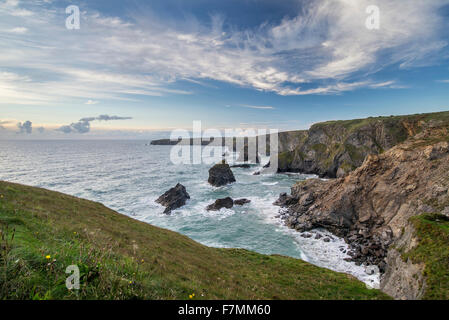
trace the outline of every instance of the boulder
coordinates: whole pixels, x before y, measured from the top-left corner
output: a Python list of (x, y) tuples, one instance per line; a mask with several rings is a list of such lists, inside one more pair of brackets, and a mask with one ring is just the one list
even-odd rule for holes
[(222, 209), (223, 208), (231, 209), (234, 205), (234, 202), (232, 198), (228, 197), (227, 198), (221, 199), (216, 200), (215, 203), (214, 203), (210, 205), (205, 209), (208, 211), (218, 211)]
[(276, 200), (273, 204), (273, 205), (282, 207), (286, 207), (290, 205), (292, 205), (298, 202), (298, 200), (291, 196), (287, 195), (287, 193), (281, 193), (278, 200)]
[(156, 200), (156, 202), (166, 207), (164, 214), (170, 214), (172, 210), (179, 208), (185, 205), (186, 201), (191, 198), (190, 197), (186, 190), (186, 189), (183, 185), (178, 183), (176, 186), (165, 193)]
[(312, 238), (312, 234), (308, 233), (305, 233), (301, 234), (301, 237), (308, 239), (308, 238)]
[(234, 204), (237, 205), (242, 206), (246, 204), (248, 204), (252, 201), (251, 200), (243, 198), (244, 199), (239, 199), (234, 201)]
[(226, 185), (232, 183), (236, 181), (232, 171), (230, 167), (227, 163), (223, 161), (222, 163), (214, 165), (209, 171), (209, 175), (208, 182), (212, 185), (216, 187), (218, 187)]
[(443, 210), (441, 213), (443, 215), (449, 218), (449, 206), (444, 209)]

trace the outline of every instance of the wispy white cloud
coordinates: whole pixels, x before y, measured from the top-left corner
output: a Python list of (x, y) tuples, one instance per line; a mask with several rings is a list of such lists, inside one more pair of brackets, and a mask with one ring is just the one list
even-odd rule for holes
[(27, 28), (23, 27), (16, 27), (14, 28), (5, 30), (6, 33), (23, 34), (25, 34), (28, 30)]
[(254, 109), (267, 110), (272, 110), (276, 108), (272, 106), (265, 106), (249, 105), (241, 105), (241, 107)]
[[(404, 68), (423, 65), (435, 60), (448, 45), (442, 32), (446, 24), (439, 14), (439, 8), (449, 0), (417, 1), (363, 0), (356, 1), (340, 0), (304, 1), (303, 9), (296, 18), (283, 20), (279, 25), (265, 24), (256, 29), (246, 30), (225, 27), (226, 21), (222, 16), (213, 16), (210, 26), (191, 18), (173, 24), (159, 19), (150, 12), (141, 12), (125, 22), (122, 18), (106, 16), (99, 12), (83, 12), (80, 30), (67, 30), (64, 26), (65, 11), (50, 10), (39, 1), (33, 3), (8, 0), (0, 6), (0, 51), (0, 93), (3, 103), (38, 104), (59, 103), (65, 99), (78, 99), (94, 101), (110, 99), (137, 100), (144, 96), (161, 96), (171, 94), (191, 94), (190, 90), (181, 90), (176, 86), (177, 80), (186, 80), (200, 85), (209, 79), (284, 95), (334, 94), (361, 88), (398, 88), (403, 85), (390, 79), (374, 80), (371, 76), (393, 64), (399, 64)], [(381, 11), (381, 30), (365, 29), (366, 6), (377, 4)]]

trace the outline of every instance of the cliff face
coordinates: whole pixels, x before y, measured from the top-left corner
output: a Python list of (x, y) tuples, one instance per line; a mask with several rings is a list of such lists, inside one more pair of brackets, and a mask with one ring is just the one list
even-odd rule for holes
[[(420, 299), (426, 291), (426, 278), (423, 272), (425, 265), (404, 259), (403, 254), (415, 248), (420, 242), (410, 221), (412, 217), (428, 213), (437, 213), (449, 215), (449, 127), (440, 119), (413, 137), (381, 154), (368, 156), (361, 166), (343, 178), (325, 181), (313, 179), (296, 184), (289, 195), (283, 194), (276, 203), (286, 208), (282, 215), (287, 225), (301, 232), (323, 227), (344, 238), (352, 247), (350, 254), (355, 262), (369, 265), (378, 265), (384, 274), (381, 285), (385, 292), (399, 299)], [(385, 146), (396, 142), (388, 133), (391, 128), (376, 121), (355, 134), (343, 137), (340, 141), (351, 141), (356, 144), (360, 141), (377, 142)], [(315, 128), (311, 133), (321, 131), (316, 137), (330, 137), (326, 129)], [(368, 144), (368, 149), (376, 150), (377, 144)], [(400, 132), (407, 129), (404, 125), (398, 128)], [(368, 139), (368, 133), (375, 134)]]
[(439, 121), (449, 122), (449, 112), (406, 116), (372, 118), (346, 121), (334, 121), (316, 124), (311, 127), (309, 131), (284, 132), (279, 135), (279, 172), (297, 172), (313, 174), (330, 178), (341, 177), (362, 165), (367, 155), (374, 154), (379, 154), (402, 142), (420, 132), (426, 128), (434, 126)]

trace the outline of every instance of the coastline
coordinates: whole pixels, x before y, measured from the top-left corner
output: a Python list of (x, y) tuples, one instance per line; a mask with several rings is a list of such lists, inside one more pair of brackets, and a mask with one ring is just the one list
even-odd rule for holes
[[(81, 250), (69, 250), (64, 243), (53, 240), (57, 238), (69, 238), (76, 247), (89, 243), (93, 249), (112, 245), (104, 255), (92, 252), (93, 256), (100, 255), (92, 262), (101, 261), (101, 266), (97, 271), (106, 284), (100, 285), (95, 278), (85, 280), (88, 284), (80, 292), (79, 298), (97, 297), (103, 299), (126, 299), (134, 295), (149, 299), (160, 298), (188, 299), (188, 295), (195, 291), (197, 299), (318, 299), (389, 299), (377, 290), (368, 290), (363, 284), (351, 277), (314, 266), (300, 260), (275, 255), (266, 256), (239, 249), (216, 249), (203, 246), (182, 235), (152, 226), (113, 212), (100, 204), (42, 189), (4, 182), (0, 182), (0, 192), (3, 196), (0, 203), (2, 225), (7, 221), (10, 226), (15, 228), (17, 236), (15, 248), (26, 249), (46, 265), (45, 255), (55, 257), (51, 274), (45, 267), (32, 267), (31, 272), (47, 279), (45, 288), (39, 289), (39, 294), (47, 293), (47, 298), (69, 299), (74, 297), (68, 291), (61, 296), (57, 288), (57, 279), (52, 280), (52, 274), (57, 274), (70, 261), (80, 254), (90, 254)], [(111, 280), (122, 288), (122, 296), (113, 291), (106, 295), (103, 291)], [(28, 294), (26, 281), (22, 289), (10, 293), (19, 298)], [(120, 264), (123, 258), (130, 261), (126, 269), (116, 269), (115, 264)], [(22, 247), (28, 241), (35, 241), (37, 251), (32, 247)], [(7, 254), (16, 257), (22, 251), (14, 249)], [(10, 219), (14, 212), (20, 212), (19, 220)], [(11, 276), (6, 285), (12, 285), (15, 278)], [(40, 234), (45, 231), (36, 243), (36, 231)], [(27, 226), (34, 220), (32, 230), (28, 231)], [(86, 291), (92, 284), (96, 291)], [(113, 276), (118, 271), (121, 275), (115, 280)], [(21, 256), (26, 265), (28, 258)], [(3, 292), (3, 298), (11, 297)], [(25, 276), (19, 271), (16, 276)], [(51, 218), (51, 224), (44, 218)], [(108, 237), (115, 233), (114, 239)]]

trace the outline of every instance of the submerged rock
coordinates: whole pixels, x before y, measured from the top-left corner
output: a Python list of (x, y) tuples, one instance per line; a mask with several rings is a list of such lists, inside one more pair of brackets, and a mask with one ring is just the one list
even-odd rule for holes
[(231, 209), (234, 205), (234, 202), (232, 198), (228, 197), (227, 198), (219, 199), (215, 201), (216, 202), (210, 205), (205, 209), (208, 211), (218, 211), (222, 209), (223, 208)]
[(305, 233), (301, 234), (301, 237), (308, 239), (308, 238), (312, 238), (312, 234), (308, 233)]
[(232, 168), (240, 168), (247, 169), (251, 168), (251, 165), (247, 164), (236, 164), (238, 165), (233, 165), (229, 167)]
[(246, 204), (251, 203), (251, 200), (243, 198), (244, 199), (239, 199), (234, 201), (234, 204), (237, 205), (242, 206)]
[(186, 201), (191, 198), (190, 197), (186, 190), (186, 189), (183, 185), (178, 183), (176, 186), (165, 193), (156, 200), (156, 202), (166, 207), (164, 214), (170, 214), (172, 210), (179, 208), (185, 205)]
[(218, 187), (226, 185), (231, 183), (236, 182), (235, 178), (232, 171), (230, 167), (227, 163), (223, 161), (222, 163), (214, 165), (209, 171), (209, 175), (208, 182), (212, 185), (216, 187)]

